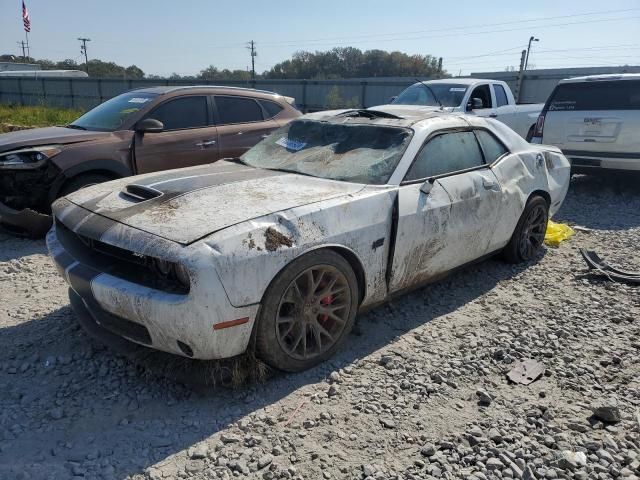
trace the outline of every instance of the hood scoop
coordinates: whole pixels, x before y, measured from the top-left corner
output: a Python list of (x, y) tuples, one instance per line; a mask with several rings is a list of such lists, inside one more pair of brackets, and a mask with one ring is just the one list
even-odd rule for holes
[(135, 184), (128, 184), (122, 192), (126, 196), (132, 198), (135, 202), (140, 202), (148, 200), (162, 196), (163, 192), (153, 188), (147, 186)]

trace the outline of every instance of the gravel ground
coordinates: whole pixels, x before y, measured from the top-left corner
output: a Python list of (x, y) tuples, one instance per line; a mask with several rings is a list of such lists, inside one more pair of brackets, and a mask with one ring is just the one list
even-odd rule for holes
[[(359, 317), (357, 328), (340, 354), (333, 361), (298, 375), (275, 374), (265, 382), (232, 389), (185, 385), (153, 374), (92, 340), (78, 327), (68, 304), (65, 286), (46, 254), (44, 243), (0, 235), (0, 479), (141, 479), (180, 478), (349, 479), (514, 478), (639, 479), (640, 471), (640, 288), (589, 277), (576, 248), (589, 247), (622, 266), (640, 270), (640, 191), (638, 179), (576, 177), (557, 220), (589, 228), (556, 249), (547, 249), (535, 263), (514, 267), (493, 259), (473, 266), (440, 283), (418, 291)], [(505, 375), (520, 358), (535, 358), (547, 367), (543, 376), (528, 386), (509, 383)]]

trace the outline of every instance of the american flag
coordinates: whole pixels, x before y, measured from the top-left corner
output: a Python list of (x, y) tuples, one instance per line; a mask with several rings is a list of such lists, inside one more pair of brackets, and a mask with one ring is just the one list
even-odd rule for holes
[(31, 28), (30, 24), (30, 20), (29, 13), (25, 4), (23, 0), (22, 3), (22, 13), (24, 28), (25, 32), (30, 32), (30, 28)]

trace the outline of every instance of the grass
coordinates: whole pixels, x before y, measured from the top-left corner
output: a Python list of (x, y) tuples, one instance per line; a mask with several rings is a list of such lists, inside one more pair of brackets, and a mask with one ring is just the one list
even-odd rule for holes
[(28, 106), (0, 105), (0, 123), (6, 123), (16, 125), (25, 126), (40, 127), (56, 125), (64, 125), (70, 123), (79, 117), (83, 112), (75, 109), (68, 109), (40, 106)]

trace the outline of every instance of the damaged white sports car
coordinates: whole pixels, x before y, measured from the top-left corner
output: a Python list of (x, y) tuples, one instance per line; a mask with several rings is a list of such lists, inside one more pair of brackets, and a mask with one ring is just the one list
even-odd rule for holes
[(501, 122), (410, 107), (405, 111), (385, 112), (383, 108), (376, 110), (333, 111), (307, 115), (278, 130), (238, 159), (231, 159), (204, 166), (138, 176), (93, 186), (56, 201), (53, 208), (55, 223), (47, 238), (50, 253), (69, 285), (72, 304), (85, 328), (168, 352), (198, 359), (215, 359), (240, 355), (251, 345), (266, 363), (283, 370), (299, 372), (329, 358), (346, 338), (358, 310), (382, 302), (399, 293), (434, 280), (463, 265), (499, 252), (512, 262), (531, 260), (541, 248), (549, 216), (560, 207), (569, 185), (569, 164), (558, 148), (529, 144)]

